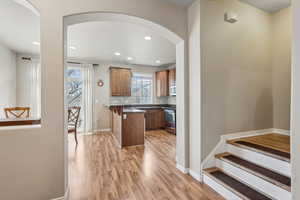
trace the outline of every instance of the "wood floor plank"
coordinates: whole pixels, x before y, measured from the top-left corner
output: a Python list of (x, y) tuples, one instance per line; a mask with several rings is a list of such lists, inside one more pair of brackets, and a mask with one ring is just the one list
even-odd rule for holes
[(175, 152), (176, 136), (163, 131), (151, 131), (146, 133), (145, 146), (139, 146), (120, 149), (117, 147), (114, 139), (111, 133), (103, 133), (87, 136), (79, 136), (79, 144), (76, 149), (73, 137), (69, 137), (69, 168), (70, 190), (70, 200), (168, 200), (223, 200), (223, 198), (206, 185), (201, 184), (188, 175), (182, 173), (176, 169), (175, 156)]
[(242, 141), (243, 141), (259, 145), (269, 148), (277, 150), (282, 152), (289, 153), (290, 153), (290, 136), (279, 134), (274, 133), (270, 133), (270, 134), (261, 135), (259, 136), (255, 136), (243, 138), (232, 140), (229, 142)]

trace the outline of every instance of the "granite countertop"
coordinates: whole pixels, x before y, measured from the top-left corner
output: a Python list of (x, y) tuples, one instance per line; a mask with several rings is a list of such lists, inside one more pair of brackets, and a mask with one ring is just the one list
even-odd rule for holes
[(143, 110), (138, 109), (134, 108), (127, 108), (129, 109), (125, 109), (124, 108), (123, 113), (145, 113), (145, 111)]
[(109, 104), (105, 106), (110, 107), (130, 107), (128, 108), (133, 107), (139, 109), (146, 109), (144, 110), (148, 109), (163, 108), (163, 109), (166, 108), (176, 109), (176, 105), (172, 104)]

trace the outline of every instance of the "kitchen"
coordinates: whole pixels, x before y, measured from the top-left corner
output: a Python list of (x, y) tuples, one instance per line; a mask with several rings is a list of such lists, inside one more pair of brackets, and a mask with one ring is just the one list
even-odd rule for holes
[(150, 131), (152, 136), (159, 135), (172, 138), (172, 140), (176, 140), (176, 46), (170, 41), (150, 29), (135, 24), (119, 22), (95, 22), (73, 25), (68, 27), (68, 48), (69, 46), (67, 65), (67, 89), (68, 93), (67, 98), (69, 108), (75, 107), (80, 108), (80, 114), (78, 114), (78, 122), (76, 134), (82, 136), (100, 134), (111, 134), (117, 141), (117, 146), (121, 147), (139, 145), (144, 145)]
[[(151, 131), (162, 130), (169, 134), (173, 134), (176, 135), (176, 105), (172, 104), (142, 104), (119, 103), (117, 104), (109, 104), (108, 106), (112, 113), (112, 132), (118, 143), (119, 147), (138, 145), (144, 145), (145, 141), (144, 140), (146, 131)], [(110, 67), (110, 81), (111, 97), (131, 97), (132, 91), (132, 72), (130, 68), (124, 68)], [(176, 101), (176, 67), (172, 67), (167, 69), (156, 71), (153, 78), (155, 83), (154, 93), (156, 98), (171, 98)]]
[[(177, 51), (175, 42), (150, 27), (128, 22), (104, 21), (95, 21), (69, 25), (68, 29), (66, 71), (66, 98), (68, 106), (68, 119), (73, 119), (76, 114), (75, 125), (70, 130), (68, 138), (69, 166), (71, 185), (71, 190), (77, 191), (79, 179), (86, 186), (85, 181), (87, 176), (98, 183), (99, 179), (88, 175), (92, 170), (109, 177), (104, 181), (109, 184), (114, 173), (131, 177), (140, 172), (144, 175), (149, 176), (156, 170), (161, 171), (161, 166), (174, 169), (174, 173), (178, 173), (176, 161), (178, 141), (181, 136), (178, 128), (176, 136), (176, 124), (180, 129), (180, 124), (176, 123), (176, 109), (177, 105), (176, 86)], [(138, 170), (135, 165), (137, 162), (141, 166), (148, 166), (142, 171)], [(74, 113), (70, 110), (75, 107)], [(72, 124), (68, 123), (68, 128)]]

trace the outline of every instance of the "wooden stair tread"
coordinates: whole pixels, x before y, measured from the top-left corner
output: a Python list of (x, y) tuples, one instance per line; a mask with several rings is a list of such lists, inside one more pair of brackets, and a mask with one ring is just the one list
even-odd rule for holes
[(285, 161), (290, 162), (290, 138), (289, 136), (271, 133), (272, 134), (267, 134), (263, 135), (241, 138), (227, 141), (227, 143), (240, 147), (241, 147), (255, 151), (259, 152), (278, 159)]
[(240, 168), (249, 172), (259, 177), (276, 185), (290, 192), (291, 190), (291, 179), (288, 177), (275, 172), (266, 168), (262, 167), (258, 165), (233, 155), (229, 153), (222, 153), (224, 154), (220, 154), (216, 155), (216, 159), (217, 158), (235, 165)]
[(234, 178), (228, 175), (218, 168), (210, 168), (204, 170), (204, 173), (208, 176), (213, 179), (220, 184), (243, 199), (250, 200), (272, 200), (272, 199), (257, 191)]
[(235, 139), (230, 141), (245, 141), (250, 142), (256, 144), (274, 149), (282, 152), (289, 153), (290, 153), (290, 136), (279, 134), (273, 133), (270, 133), (261, 135), (255, 136), (253, 136)]

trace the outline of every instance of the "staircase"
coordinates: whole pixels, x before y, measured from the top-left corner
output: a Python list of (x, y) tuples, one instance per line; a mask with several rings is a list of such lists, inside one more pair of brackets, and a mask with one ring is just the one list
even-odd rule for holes
[(238, 200), (242, 199), (249, 200), (291, 200), (291, 174), (289, 142), (289, 136), (271, 133), (259, 136), (249, 137), (227, 141), (225, 148), (226, 152), (215, 155), (215, 166), (207, 169), (203, 169), (203, 177), (204, 183), (208, 185), (228, 200)]

